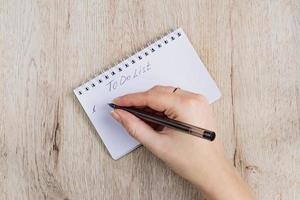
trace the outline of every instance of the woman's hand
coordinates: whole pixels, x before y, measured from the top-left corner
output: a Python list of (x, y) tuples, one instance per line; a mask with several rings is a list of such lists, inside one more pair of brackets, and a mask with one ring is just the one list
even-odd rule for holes
[[(155, 130), (149, 125), (140, 119), (125, 111), (117, 109), (112, 112), (112, 116), (123, 125), (130, 134), (154, 154), (170, 166), (175, 172), (191, 182), (195, 185), (210, 199), (253, 199), (247, 185), (243, 181), (226, 159), (224, 155), (222, 146), (217, 136), (213, 142), (190, 135), (182, 133), (176, 130), (165, 128), (159, 131)], [(178, 89), (174, 92), (174, 87), (156, 86), (148, 91), (126, 95), (115, 99), (114, 103), (121, 106), (147, 107), (153, 110), (164, 113), (167, 117), (217, 132), (212, 110), (204, 96)]]

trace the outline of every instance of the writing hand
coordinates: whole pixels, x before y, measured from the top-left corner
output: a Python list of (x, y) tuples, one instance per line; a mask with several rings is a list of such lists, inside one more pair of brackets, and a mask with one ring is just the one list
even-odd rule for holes
[[(140, 119), (125, 111), (116, 109), (112, 112), (112, 116), (123, 125), (130, 134), (140, 142), (155, 155), (161, 159), (178, 174), (194, 184), (210, 199), (254, 199), (247, 186), (235, 170), (229, 163), (225, 157), (223, 149), (218, 137), (212, 142), (190, 135), (180, 133), (175, 130), (167, 128), (157, 131)], [(206, 99), (200, 95), (185, 91), (180, 89), (173, 93), (174, 87), (156, 86), (148, 91), (126, 95), (113, 100), (118, 105), (125, 106), (148, 107), (156, 111), (163, 112), (167, 117), (208, 129), (217, 132), (212, 110)]]

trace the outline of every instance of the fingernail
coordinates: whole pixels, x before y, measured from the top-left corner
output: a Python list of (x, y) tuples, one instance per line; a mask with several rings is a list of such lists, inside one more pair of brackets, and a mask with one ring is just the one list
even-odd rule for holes
[(119, 114), (114, 110), (110, 112), (112, 113), (111, 114), (113, 118), (119, 122), (121, 122), (121, 119)]
[(113, 103), (117, 103), (120, 97), (118, 97), (112, 100)]

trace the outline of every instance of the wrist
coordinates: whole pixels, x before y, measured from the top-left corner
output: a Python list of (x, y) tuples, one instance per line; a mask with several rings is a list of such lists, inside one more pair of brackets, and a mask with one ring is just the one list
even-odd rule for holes
[(218, 200), (220, 199), (225, 200), (229, 199), (232, 200), (239, 199), (243, 199), (247, 200), (254, 199), (253, 195), (247, 185), (242, 179), (234, 167), (229, 164), (226, 159), (218, 165), (211, 165), (214, 167), (210, 167), (211, 170), (205, 178), (206, 179), (200, 178), (196, 185), (203, 193), (208, 199), (214, 199)]

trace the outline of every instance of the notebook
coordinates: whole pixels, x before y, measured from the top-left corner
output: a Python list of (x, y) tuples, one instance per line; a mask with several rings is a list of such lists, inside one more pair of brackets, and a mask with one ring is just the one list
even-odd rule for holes
[(107, 104), (111, 102), (114, 98), (125, 94), (147, 90), (156, 85), (163, 85), (172, 86), (204, 95), (208, 100), (211, 103), (218, 99), (221, 95), (219, 90), (215, 83), (192, 46), (183, 30), (180, 28), (164, 36), (155, 42), (116, 65), (104, 71), (94, 78), (73, 90), (75, 94), (86, 113), (109, 152), (112, 158), (116, 160), (120, 158), (138, 147), (140, 143), (130, 136), (123, 127), (110, 116), (111, 109)]

